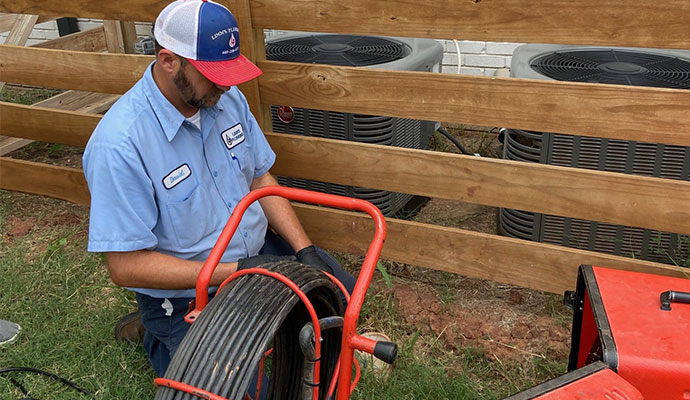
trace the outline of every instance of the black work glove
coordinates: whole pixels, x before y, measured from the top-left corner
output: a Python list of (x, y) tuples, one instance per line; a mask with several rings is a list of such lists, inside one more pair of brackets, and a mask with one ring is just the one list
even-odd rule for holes
[(312, 245), (302, 249), (296, 253), (297, 260), (304, 264), (312, 266), (321, 271), (327, 272), (331, 274), (335, 274), (333, 270), (321, 257), (318, 253), (314, 245)]
[(269, 263), (286, 260), (294, 261), (296, 260), (294, 256), (278, 256), (266, 254), (239, 259), (237, 262), (237, 271), (252, 268), (259, 267), (267, 263)]

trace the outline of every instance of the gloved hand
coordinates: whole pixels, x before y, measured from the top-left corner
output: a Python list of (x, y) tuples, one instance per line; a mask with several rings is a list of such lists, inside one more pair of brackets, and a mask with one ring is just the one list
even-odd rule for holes
[(318, 253), (315, 246), (311, 245), (302, 249), (296, 253), (297, 260), (304, 264), (312, 266), (321, 271), (327, 272), (333, 274), (334, 272), (332, 268), (324, 261)]
[(278, 256), (266, 254), (239, 259), (237, 262), (237, 271), (252, 268), (259, 267), (267, 263), (275, 262), (285, 260), (295, 261), (296, 260), (294, 256)]

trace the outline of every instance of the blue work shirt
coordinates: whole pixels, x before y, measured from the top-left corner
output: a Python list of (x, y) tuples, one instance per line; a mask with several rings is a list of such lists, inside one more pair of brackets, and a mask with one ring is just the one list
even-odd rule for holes
[[(201, 109), (201, 131), (186, 119), (162, 94), (154, 81), (151, 65), (140, 80), (116, 102), (101, 120), (87, 144), (83, 158), (83, 166), (91, 195), (88, 252), (124, 252), (147, 249), (189, 260), (205, 261), (236, 204), (249, 192), (252, 180), (267, 173), (275, 161), (275, 156), (252, 114), (242, 93), (235, 86), (221, 96), (217, 106)], [(259, 203), (255, 202), (246, 212), (221, 261), (230, 262), (257, 254), (264, 243), (267, 221)], [(155, 297), (194, 297), (194, 290), (167, 290), (132, 288), (136, 291)]]

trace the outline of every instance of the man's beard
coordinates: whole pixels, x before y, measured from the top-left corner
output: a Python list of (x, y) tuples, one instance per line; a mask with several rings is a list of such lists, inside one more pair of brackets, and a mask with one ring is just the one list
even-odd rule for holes
[(224, 91), (219, 89), (214, 86), (210, 92), (200, 98), (197, 98), (194, 89), (180, 67), (174, 79), (174, 83), (181, 95), (184, 101), (190, 106), (196, 108), (206, 108), (214, 106), (219, 100)]

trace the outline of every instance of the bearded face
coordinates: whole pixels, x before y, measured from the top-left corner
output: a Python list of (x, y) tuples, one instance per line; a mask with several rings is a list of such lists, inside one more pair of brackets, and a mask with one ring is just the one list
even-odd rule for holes
[(180, 93), (184, 101), (190, 106), (196, 108), (206, 108), (214, 106), (219, 100), (224, 91), (213, 85), (208, 89), (203, 94), (199, 93), (202, 90), (197, 90), (192, 84), (187, 76), (187, 71), (189, 63), (188, 61), (182, 58), (181, 67), (178, 71), (173, 81)]

